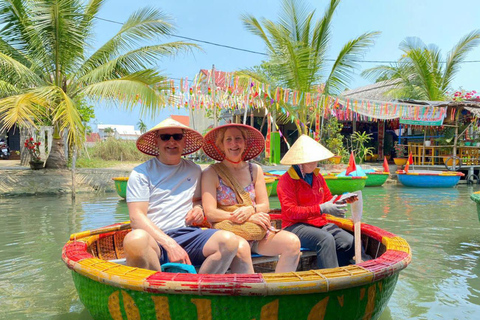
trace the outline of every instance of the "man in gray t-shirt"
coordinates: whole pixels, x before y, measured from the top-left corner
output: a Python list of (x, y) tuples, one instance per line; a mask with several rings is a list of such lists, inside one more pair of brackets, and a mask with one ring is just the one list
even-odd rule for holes
[(204, 221), (204, 214), (201, 205), (200, 183), (201, 171), (200, 167), (191, 161), (184, 159), (180, 156), (194, 152), (203, 146), (203, 138), (199, 133), (170, 118), (168, 118), (138, 138), (136, 147), (142, 152), (156, 157), (136, 167), (130, 175), (127, 191), (127, 203), (132, 227), (132, 231), (125, 236), (124, 243), (127, 265), (160, 271), (164, 262), (175, 262), (200, 266), (199, 273), (225, 273), (230, 266), (235, 269), (247, 262), (237, 254), (239, 242), (233, 233), (212, 229), (204, 229), (191, 226)]

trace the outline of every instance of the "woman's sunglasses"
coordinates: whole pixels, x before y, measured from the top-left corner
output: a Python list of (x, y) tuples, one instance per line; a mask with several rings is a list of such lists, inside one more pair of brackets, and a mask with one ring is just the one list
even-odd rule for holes
[(175, 141), (179, 141), (183, 139), (184, 135), (179, 133), (175, 133), (177, 134), (160, 134), (159, 136), (162, 141), (169, 141), (172, 136)]

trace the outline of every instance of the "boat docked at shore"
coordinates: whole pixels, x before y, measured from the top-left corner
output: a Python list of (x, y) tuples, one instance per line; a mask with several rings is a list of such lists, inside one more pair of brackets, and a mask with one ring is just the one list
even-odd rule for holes
[(115, 177), (111, 179), (113, 180), (115, 184), (115, 188), (119, 196), (125, 199), (126, 197), (127, 186), (129, 177)]
[(444, 171), (413, 170), (406, 172), (402, 170), (396, 171), (399, 182), (405, 186), (411, 187), (428, 188), (443, 188), (454, 187), (459, 182), (460, 178), (464, 176), (464, 174), (460, 172)]
[(476, 191), (478, 192), (475, 192), (470, 195), (470, 199), (476, 203), (477, 212), (479, 221), (480, 221), (480, 191)]
[(330, 191), (333, 194), (339, 195), (348, 192), (358, 191), (364, 189), (367, 180), (367, 176), (341, 176), (330, 174), (323, 176)]
[[(303, 254), (297, 272), (275, 274), (266, 271), (274, 269), (275, 261), (258, 260), (255, 265), (256, 274), (196, 274), (172, 272), (159, 272), (118, 264), (119, 259), (124, 258), (123, 239), (130, 230), (129, 223), (120, 223), (109, 227), (73, 234), (62, 250), (62, 259), (72, 271), (73, 279), (80, 298), (94, 319), (250, 319), (377, 319), (381, 314), (394, 290), (400, 271), (410, 263), (412, 255), (408, 243), (398, 236), (374, 226), (362, 224), (362, 240), (366, 252), (374, 259), (354, 265), (329, 269), (316, 269), (316, 254)], [(335, 223), (349, 232), (353, 231), (353, 221), (330, 216), (329, 222)], [(271, 214), (272, 221), (277, 228), (281, 225), (280, 214)]]
[(366, 182), (365, 186), (368, 187), (381, 186), (386, 182), (389, 177), (390, 173), (388, 172), (366, 172), (367, 179)]

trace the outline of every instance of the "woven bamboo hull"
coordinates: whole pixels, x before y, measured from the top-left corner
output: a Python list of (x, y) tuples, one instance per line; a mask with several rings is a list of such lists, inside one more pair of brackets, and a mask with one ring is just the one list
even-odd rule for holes
[(414, 172), (402, 173), (397, 171), (397, 175), (399, 182), (406, 186), (410, 187), (427, 188), (445, 188), (454, 187), (459, 181), (463, 173), (432, 173), (418, 172)]
[[(294, 272), (277, 274), (271, 273), (213, 275), (158, 272), (130, 267), (107, 261), (124, 257), (123, 238), (130, 230), (124, 223), (110, 227), (105, 233), (95, 235), (91, 230), (73, 235), (62, 250), (62, 259), (73, 272), (73, 279), (81, 301), (95, 319), (246, 319), (377, 319), (385, 307), (394, 289), (399, 274), (411, 261), (410, 247), (404, 239), (374, 226), (362, 224), (362, 233), (366, 243), (365, 248), (375, 259), (358, 264), (339, 268), (315, 270), (301, 270)], [(353, 228), (352, 220), (330, 217), (330, 221), (351, 232)], [(272, 215), (272, 219), (278, 219), (280, 215)]]
[(123, 198), (126, 198), (126, 193), (128, 181), (128, 177), (116, 177), (111, 179), (115, 182), (115, 188), (117, 192), (118, 195)]
[(470, 195), (471, 200), (473, 200), (476, 204), (477, 211), (479, 222), (480, 220), (480, 192), (475, 192)]
[(181, 320), (198, 319), (233, 319), (237, 320), (268, 319), (378, 319), (386, 306), (394, 290), (398, 277), (397, 273), (370, 284), (331, 292), (306, 294), (298, 295), (294, 294), (261, 296), (224, 296), (206, 295), (202, 296), (186, 294), (163, 294), (149, 293), (110, 286), (90, 279), (73, 271), (73, 278), (81, 300), (94, 319), (177, 319)]
[(389, 176), (389, 173), (367, 173), (367, 178), (365, 186), (368, 187), (378, 186), (382, 186), (385, 183)]
[(333, 176), (327, 175), (329, 176), (324, 176), (326, 182), (329, 189), (332, 194), (340, 195), (346, 192), (351, 192), (360, 190), (364, 189), (365, 185), (366, 185), (367, 177), (341, 177)]

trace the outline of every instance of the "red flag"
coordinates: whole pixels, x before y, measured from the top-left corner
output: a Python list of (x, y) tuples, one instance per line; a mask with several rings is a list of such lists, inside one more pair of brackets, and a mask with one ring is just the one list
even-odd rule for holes
[(354, 155), (352, 151), (349, 160), (349, 162), (348, 166), (346, 170), (346, 174), (345, 175), (347, 176), (352, 172), (356, 171), (356, 165)]
[(411, 152), (409, 155), (409, 157), (406, 164), (404, 169), (405, 173), (408, 173), (410, 163), (411, 164), (413, 164), (413, 157)]
[(390, 173), (388, 162), (385, 156), (384, 158), (384, 162), (383, 164), (384, 172)]

